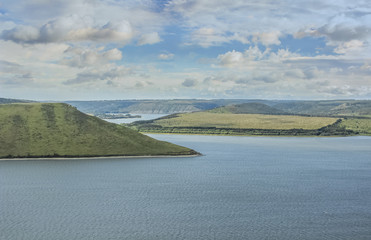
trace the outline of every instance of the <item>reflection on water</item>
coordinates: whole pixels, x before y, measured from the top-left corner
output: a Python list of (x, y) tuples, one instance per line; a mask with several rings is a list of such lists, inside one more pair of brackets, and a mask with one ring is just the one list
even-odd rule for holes
[(294, 138), (152, 135), (161, 140), (166, 140), (190, 147), (204, 154), (200, 157), (189, 158), (117, 159), (55, 161), (0, 161), (0, 239), (169, 239), (371, 239), (371, 137), (327, 138)]
[(150, 120), (162, 117), (168, 115), (166, 114), (131, 114), (134, 115), (138, 115), (142, 116), (139, 118), (130, 118), (112, 119), (103, 119), (106, 121), (118, 124), (125, 123), (131, 123), (135, 121)]

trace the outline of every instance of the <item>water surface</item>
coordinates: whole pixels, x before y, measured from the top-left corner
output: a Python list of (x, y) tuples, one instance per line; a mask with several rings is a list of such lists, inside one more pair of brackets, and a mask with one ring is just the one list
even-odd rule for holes
[(371, 239), (371, 137), (323, 138), (195, 136), (169, 135), (150, 135), (158, 139), (170, 141), (195, 149), (205, 156), (190, 158), (113, 159), (54, 161), (0, 161), (0, 239), (172, 239)]
[(135, 121), (151, 120), (154, 119), (162, 117), (167, 115), (169, 114), (134, 114), (134, 113), (131, 115), (138, 115), (142, 116), (139, 118), (127, 118), (109, 119), (103, 119), (106, 121), (118, 124), (125, 123), (131, 123)]

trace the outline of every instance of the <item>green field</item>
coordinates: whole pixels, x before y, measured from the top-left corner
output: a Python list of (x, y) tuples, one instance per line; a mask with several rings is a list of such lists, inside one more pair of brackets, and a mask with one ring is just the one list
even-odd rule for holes
[(260, 136), (347, 136), (357, 134), (353, 131), (348, 129), (344, 126), (340, 126), (342, 119), (326, 117), (312, 117), (304, 116), (282, 115), (246, 114), (217, 113), (205, 112), (194, 112), (196, 113), (176, 114), (154, 120), (146, 121), (139, 121), (128, 125), (132, 128), (141, 132), (164, 133), (197, 134), (243, 135)]
[(204, 127), (227, 128), (263, 129), (316, 129), (335, 123), (337, 119), (336, 118), (318, 117), (291, 116), (289, 115), (274, 115), (252, 114), (239, 114), (221, 113), (199, 112), (194, 113), (180, 114), (173, 118), (166, 118), (157, 120), (153, 123), (165, 127)]
[(0, 158), (19, 157), (57, 157), (112, 156), (125, 155), (129, 156), (148, 155), (187, 155), (196, 153), (193, 150), (166, 142), (159, 141), (141, 134), (126, 127), (104, 121), (96, 117), (86, 115), (75, 108), (66, 104), (58, 103), (19, 103), (0, 105)]
[(362, 135), (371, 135), (371, 118), (366, 118), (362, 119), (356, 118), (346, 118), (348, 119), (344, 119), (340, 125), (341, 126), (345, 127), (347, 129), (357, 132)]

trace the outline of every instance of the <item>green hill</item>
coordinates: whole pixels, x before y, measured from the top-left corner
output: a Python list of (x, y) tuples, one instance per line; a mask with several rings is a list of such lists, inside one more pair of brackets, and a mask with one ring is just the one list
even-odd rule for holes
[(284, 115), (254, 114), (216, 113), (206, 111), (199, 112), (175, 114), (152, 120), (144, 121), (139, 121), (129, 124), (129, 126), (142, 132), (163, 133), (192, 134), (210, 134), (233, 135), (270, 136), (342, 136), (355, 135), (360, 132), (355, 130), (359, 124), (353, 123), (354, 126), (351, 130), (346, 127), (350, 124), (340, 125), (343, 119), (331, 117), (318, 117), (306, 116)]
[(247, 103), (232, 105), (220, 107), (210, 110), (207, 112), (216, 113), (223, 113), (242, 114), (265, 114), (278, 115), (285, 114), (285, 112), (269, 106), (265, 104), (261, 103), (254, 102), (250, 103)]
[[(371, 116), (371, 100), (319, 100), (313, 101), (291, 100), (270, 100), (248, 99), (214, 99), (210, 100), (194, 99), (174, 99), (172, 100), (117, 100), (95, 101), (71, 101), (65, 102), (76, 107), (80, 110), (86, 113), (98, 114), (112, 112), (143, 114), (151, 114), (155, 113), (166, 114), (180, 113), (210, 110), (216, 108), (222, 107), (221, 109), (235, 113), (233, 109), (229, 109), (231, 105), (236, 105), (241, 113), (258, 114), (270, 114), (279, 115), (283, 114), (300, 115), (327, 116)], [(222, 106), (228, 106), (226, 109)]]
[[(138, 114), (169, 114), (186, 112), (201, 111), (207, 110), (226, 105), (243, 103), (247, 101), (251, 102), (252, 100), (217, 99), (213, 100), (191, 99), (174, 99), (170, 100), (116, 100), (94, 101), (67, 101), (66, 103), (76, 107), (81, 111), (88, 113), (97, 114), (111, 112), (131, 113)], [(258, 99), (253, 101), (259, 101)]]
[(18, 103), (14, 104), (0, 104), (0, 158), (29, 157), (78, 157), (101, 156), (120, 156), (167, 155), (183, 155), (198, 154), (190, 149), (169, 143), (156, 140), (120, 125), (109, 123), (98, 118), (84, 114), (73, 107), (69, 105), (61, 103)]
[(275, 109), (276, 108), (289, 113), (294, 114), (322, 115), (323, 116), (371, 116), (371, 100), (329, 100), (327, 101), (295, 101), (280, 103), (273, 105)]

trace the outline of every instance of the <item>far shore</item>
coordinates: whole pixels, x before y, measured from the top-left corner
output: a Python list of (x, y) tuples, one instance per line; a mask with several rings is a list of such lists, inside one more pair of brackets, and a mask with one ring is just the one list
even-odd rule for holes
[(92, 160), (97, 159), (109, 159), (122, 158), (126, 159), (145, 158), (176, 158), (195, 157), (202, 156), (202, 154), (194, 154), (190, 155), (153, 155), (133, 156), (106, 156), (86, 157), (44, 157), (46, 158), (40, 157), (31, 158), (33, 157), (28, 157), (20, 158), (22, 157), (14, 158), (0, 158), (0, 161), (32, 161), (37, 160), (35, 161), (42, 160), (46, 160), (50, 161), (57, 160), (88, 160), (88, 159)]
[(309, 138), (313, 137), (317, 138), (336, 137), (345, 137), (364, 136), (371, 136), (371, 135), (266, 135), (264, 134), (260, 135), (236, 134), (232, 134), (214, 133), (179, 133), (173, 132), (175, 133), (157, 132), (139, 132), (146, 135), (187, 135), (206, 136), (222, 136), (241, 137), (278, 137), (276, 138), (285, 137), (296, 137)]

